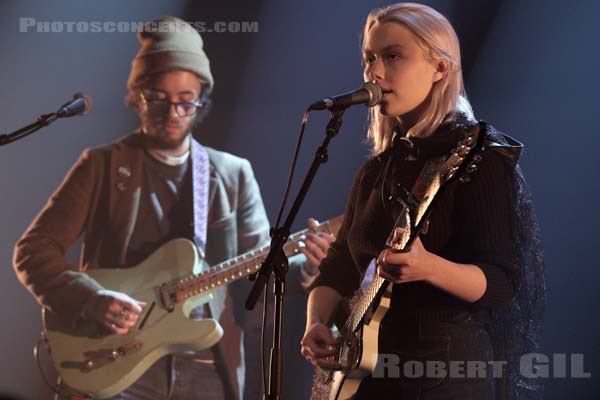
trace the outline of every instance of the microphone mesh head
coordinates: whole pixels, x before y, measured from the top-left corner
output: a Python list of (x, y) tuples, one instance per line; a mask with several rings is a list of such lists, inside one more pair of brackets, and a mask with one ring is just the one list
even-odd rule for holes
[(93, 103), (91, 97), (86, 94), (82, 92), (77, 93), (73, 95), (73, 100), (80, 98), (84, 101), (85, 105), (85, 107), (83, 111), (78, 114), (82, 116), (85, 115), (89, 113), (92, 107)]
[(363, 88), (367, 90), (369, 93), (369, 101), (367, 104), (368, 107), (372, 107), (380, 103), (382, 99), (382, 92), (381, 90), (375, 83), (371, 82), (365, 82), (363, 86)]

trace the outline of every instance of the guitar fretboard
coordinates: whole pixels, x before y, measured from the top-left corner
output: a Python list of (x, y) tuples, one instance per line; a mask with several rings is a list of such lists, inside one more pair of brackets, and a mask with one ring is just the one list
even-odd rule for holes
[[(219, 286), (233, 282), (259, 270), (262, 262), (268, 254), (270, 246), (264, 246), (231, 259), (211, 267), (199, 274), (192, 274), (177, 280), (169, 285), (171, 298), (178, 302), (183, 301), (191, 297)], [(343, 215), (325, 222), (314, 228), (303, 230), (289, 236), (288, 240), (283, 249), (287, 257), (294, 255), (300, 252), (300, 243), (307, 233), (325, 233), (336, 234), (342, 222)]]

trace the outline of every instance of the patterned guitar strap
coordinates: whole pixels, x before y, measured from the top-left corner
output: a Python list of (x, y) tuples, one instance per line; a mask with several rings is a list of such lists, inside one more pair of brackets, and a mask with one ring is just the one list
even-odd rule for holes
[(191, 141), (191, 149), (193, 202), (194, 241), (200, 254), (201, 258), (205, 258), (206, 253), (207, 231), (208, 205), (209, 187), (209, 181), (210, 167), (208, 153), (206, 149), (195, 140)]

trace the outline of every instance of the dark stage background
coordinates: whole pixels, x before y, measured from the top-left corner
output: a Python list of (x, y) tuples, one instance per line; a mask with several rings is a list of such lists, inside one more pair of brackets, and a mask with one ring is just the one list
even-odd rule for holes
[[(252, 162), (272, 223), (278, 209), (303, 109), (312, 101), (360, 86), (361, 74), (359, 38), (368, 10), (387, 3), (379, 1), (290, 1), (220, 2), (182, 1), (16, 1), (0, 1), (0, 133), (7, 133), (33, 121), (37, 115), (55, 110), (75, 92), (85, 91), (95, 99), (91, 115), (60, 121), (29, 138), (0, 149), (0, 255), (1, 337), (0, 392), (16, 394), (26, 399), (49, 399), (30, 352), (40, 333), (40, 308), (17, 280), (11, 266), (12, 247), (84, 148), (112, 141), (137, 127), (137, 117), (123, 102), (130, 63), (139, 46), (134, 33), (59, 33), (19, 32), (20, 17), (44, 21), (148, 21), (167, 13), (192, 21), (258, 21), (258, 33), (204, 33), (205, 44), (215, 78), (214, 107), (198, 138), (206, 144), (247, 158)], [(596, 22), (600, 3), (592, 1), (443, 0), (426, 2), (449, 16), (462, 41), (467, 90), (477, 115), (527, 144), (522, 164), (534, 194), (546, 252), (548, 299), (543, 352), (551, 357), (552, 353), (584, 354), (584, 367), (592, 378), (548, 378), (546, 399), (597, 399), (600, 393), (598, 380), (600, 323), (597, 319), (599, 267), (596, 255), (600, 222), (595, 203), (600, 190), (597, 126), (600, 60)], [(364, 142), (366, 108), (354, 107), (346, 113), (341, 134), (331, 143), (330, 162), (322, 167), (294, 228), (301, 229), (309, 215), (324, 220), (342, 213), (353, 175), (369, 151)], [(303, 398), (309, 388), (300, 382), (310, 375), (310, 366), (296, 355), (303, 325), (302, 306), (297, 304), (286, 316), (289, 365), (285, 373), (287, 398)], [(297, 175), (303, 175), (322, 136), (327, 115), (312, 115)]]

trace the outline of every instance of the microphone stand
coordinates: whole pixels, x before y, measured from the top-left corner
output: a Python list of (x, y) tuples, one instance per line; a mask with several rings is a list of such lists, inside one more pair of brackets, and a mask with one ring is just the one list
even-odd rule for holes
[(287, 259), (283, 250), (283, 246), (287, 240), (293, 223), (320, 165), (328, 161), (328, 144), (337, 135), (342, 124), (342, 115), (347, 107), (331, 110), (331, 118), (326, 129), (326, 136), (322, 144), (317, 150), (309, 170), (291, 208), (283, 226), (272, 229), (272, 238), (269, 252), (259, 270), (253, 287), (246, 301), (245, 305), (248, 310), (252, 310), (255, 306), (261, 293), (267, 284), (273, 271), (275, 276), (274, 289), (275, 298), (273, 336), (273, 343), (271, 351), (269, 374), (269, 387), (265, 389), (264, 400), (281, 400), (283, 353), (281, 346), (281, 341), (283, 310), (285, 287), (285, 276), (289, 267)]
[(46, 126), (55, 121), (58, 117), (57, 113), (53, 113), (49, 114), (40, 115), (35, 122), (24, 127), (18, 130), (11, 133), (7, 134), (0, 135), (0, 146), (2, 146), (18, 140), (33, 133), (38, 130)]

